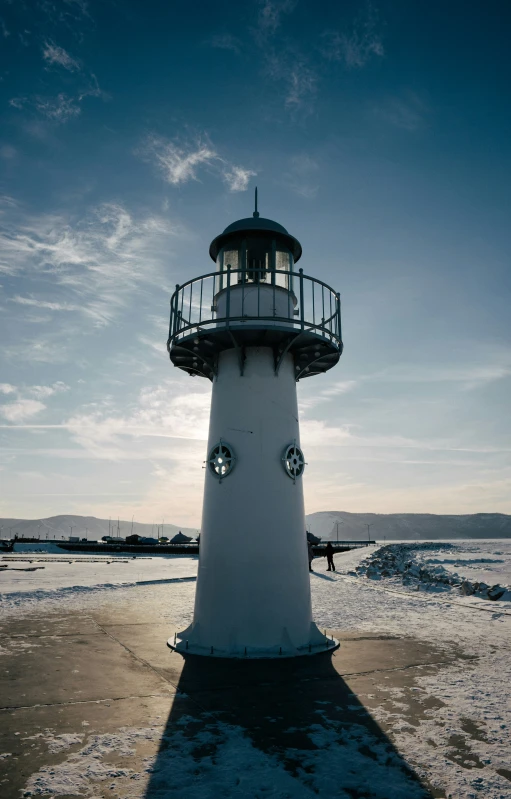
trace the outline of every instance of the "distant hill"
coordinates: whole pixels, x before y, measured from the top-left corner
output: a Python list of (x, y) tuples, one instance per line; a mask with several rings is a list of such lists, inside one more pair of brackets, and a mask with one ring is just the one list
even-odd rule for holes
[[(400, 540), (423, 539), (432, 540), (446, 538), (511, 538), (511, 515), (494, 513), (463, 515), (407, 514), (368, 514), (339, 511), (324, 511), (306, 515), (306, 521), (313, 534), (322, 538), (336, 540), (336, 522), (339, 521), (338, 536), (340, 540), (364, 540), (368, 537), (367, 525), (370, 524), (370, 538), (379, 541), (396, 539)], [(1, 538), (20, 537), (32, 537), (66, 539), (71, 535), (96, 540), (109, 533), (109, 520), (75, 515), (60, 515), (43, 519), (29, 520), (2, 518), (0, 522)], [(170, 523), (164, 525), (164, 535), (171, 538), (180, 531), (194, 539), (197, 534), (197, 529), (178, 526)], [(134, 522), (133, 532), (143, 536), (157, 536), (156, 525)], [(121, 520), (119, 524), (121, 537), (131, 533), (131, 521)], [(111, 535), (117, 535), (117, 520), (111, 520)]]
[[(109, 535), (109, 520), (76, 515), (59, 515), (43, 519), (31, 520), (4, 518), (0, 518), (1, 538), (22, 537), (39, 537), (43, 540), (47, 539), (67, 539), (70, 535), (82, 537), (86, 537), (90, 540), (99, 540), (102, 536)], [(197, 529), (182, 527), (165, 523), (163, 535), (171, 538), (180, 531), (194, 539), (197, 535)], [(133, 522), (133, 533), (146, 537), (157, 537), (157, 525)], [(124, 537), (131, 533), (131, 521), (119, 520), (120, 536)], [(111, 520), (111, 535), (117, 535), (117, 519)]]
[(444, 538), (474, 539), (483, 538), (511, 538), (511, 515), (495, 513), (486, 513), (463, 515), (409, 514), (378, 514), (350, 513), (342, 511), (324, 511), (310, 514), (305, 518), (312, 533), (324, 539), (333, 539), (337, 537), (336, 524), (339, 520), (338, 534), (339, 540), (362, 540), (368, 537), (367, 524), (371, 525), (369, 531), (370, 538), (380, 542), (384, 539), (410, 540), (414, 539), (429, 540), (436, 540)]

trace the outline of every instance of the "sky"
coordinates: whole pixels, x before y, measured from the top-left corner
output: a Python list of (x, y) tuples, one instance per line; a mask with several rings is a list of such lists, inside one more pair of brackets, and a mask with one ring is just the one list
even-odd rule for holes
[(473, 513), (511, 511), (511, 349), (510, 188), (511, 143), (509, 11), (502, 2), (333, 2), (325, 0), (166, 1), (114, 0), (0, 0), (0, 517), (39, 518), (64, 513), (166, 521), (196, 527), (200, 522), (211, 384), (172, 367), (166, 351), (170, 294), (176, 284), (212, 270), (208, 244), (232, 221), (251, 215), (256, 184), (261, 214), (282, 223), (303, 245), (302, 268), (342, 292), (344, 354), (334, 370), (298, 383), (302, 445), (308, 465), (304, 476), (306, 511)]

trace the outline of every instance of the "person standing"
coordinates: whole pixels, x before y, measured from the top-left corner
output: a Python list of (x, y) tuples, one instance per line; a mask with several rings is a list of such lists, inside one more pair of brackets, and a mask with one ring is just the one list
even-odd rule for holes
[(309, 565), (309, 571), (311, 572), (313, 571), (312, 566), (312, 562), (314, 558), (314, 555), (312, 545), (308, 540), (307, 542), (308, 557)]
[(327, 571), (335, 571), (335, 567), (333, 558), (334, 552), (333, 546), (330, 541), (326, 544), (325, 552), (328, 566)]

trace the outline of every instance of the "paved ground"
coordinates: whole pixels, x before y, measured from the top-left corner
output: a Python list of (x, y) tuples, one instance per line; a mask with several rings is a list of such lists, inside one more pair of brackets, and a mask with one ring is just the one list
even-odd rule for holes
[[(398, 637), (333, 632), (342, 642), (337, 653), (266, 663), (189, 657), (185, 660), (165, 646), (172, 629), (158, 618), (139, 618), (132, 609), (106, 608), (86, 616), (77, 614), (13, 621), (0, 626), (0, 796), (4, 799), (19, 799), (21, 795), (115, 797), (218, 796), (270, 796), (347, 795), (356, 799), (376, 795), (382, 798), (442, 797), (446, 794), (420, 783), (412, 767), (395, 750), (385, 726), (376, 724), (370, 711), (383, 706), (393, 709), (392, 689), (398, 686), (408, 699), (399, 709), (411, 728), (436, 701), (430, 697), (426, 703), (413, 688), (416, 677), (438, 671), (457, 656), (414, 640)], [(250, 764), (264, 756), (265, 777), (260, 784)], [(283, 783), (291, 778), (296, 786), (274, 793), (276, 773)], [(319, 763), (327, 769), (318, 784), (310, 776)], [(381, 785), (375, 795), (368, 790), (366, 776)], [(235, 753), (229, 762), (225, 758), (228, 744)], [(249, 743), (240, 749), (239, 739), (244, 733)], [(390, 769), (396, 789), (388, 787)], [(244, 774), (236, 776), (235, 758)]]

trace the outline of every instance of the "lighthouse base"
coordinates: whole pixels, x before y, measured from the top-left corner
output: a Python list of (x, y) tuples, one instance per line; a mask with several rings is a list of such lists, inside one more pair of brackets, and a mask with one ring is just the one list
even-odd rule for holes
[(275, 647), (266, 649), (247, 646), (236, 650), (229, 650), (212, 647), (202, 646), (180, 637), (180, 633), (167, 640), (167, 647), (185, 656), (191, 655), (198, 656), (234, 659), (279, 659), (313, 655), (336, 650), (340, 645), (339, 641), (332, 636), (321, 635), (321, 640), (315, 637), (314, 643), (299, 647), (293, 647), (292, 645)]

